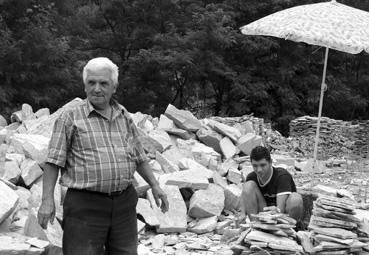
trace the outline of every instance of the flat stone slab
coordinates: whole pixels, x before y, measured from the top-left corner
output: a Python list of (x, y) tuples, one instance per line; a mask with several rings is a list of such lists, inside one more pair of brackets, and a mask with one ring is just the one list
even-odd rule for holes
[(45, 162), (47, 157), (48, 151), (48, 147), (49, 141), (50, 139), (42, 135), (24, 134), (14, 134), (12, 138), (11, 139), (11, 145), (12, 145), (16, 148), (18, 153), (24, 153), (27, 157), (37, 161), (37, 163), (41, 164)]
[(1, 233), (0, 236), (0, 255), (41, 255), (46, 250), (43, 248), (39, 248), (35, 247), (36, 243), (40, 243), (38, 239), (34, 240), (32, 240), (32, 238), (16, 233), (11, 232), (7, 233)]
[(161, 175), (159, 178), (159, 182), (164, 185), (172, 185), (176, 186), (180, 188), (204, 189), (208, 189), (207, 188), (209, 184), (208, 178), (203, 174), (200, 172), (192, 170), (184, 170), (178, 172), (167, 174)]
[(225, 208), (228, 210), (238, 210), (240, 207), (240, 201), (242, 190), (240, 187), (235, 184), (230, 184), (224, 189), (225, 199)]
[(176, 128), (176, 127), (173, 121), (166, 116), (162, 114), (161, 114), (159, 119), (158, 128), (161, 129), (165, 130), (168, 129)]
[(220, 141), (223, 139), (223, 136), (209, 127), (205, 126), (201, 128), (196, 134), (199, 140), (206, 145), (213, 148), (213, 149), (219, 153), (221, 153)]
[(172, 143), (170, 138), (168, 134), (168, 133), (163, 130), (158, 129), (156, 130), (152, 130), (148, 133), (148, 137), (149, 136), (159, 143), (163, 149), (163, 151), (164, 151), (172, 146)]
[(0, 183), (0, 224), (7, 218), (8, 218), (15, 209), (18, 203), (19, 199), (19, 197), (17, 193), (3, 182), (1, 180)]
[(187, 228), (187, 208), (178, 187), (174, 186), (164, 186), (162, 187), (167, 196), (169, 204), (169, 210), (165, 213), (162, 212), (160, 208), (156, 206), (155, 200), (152, 194), (151, 190), (149, 190), (147, 196), (153, 209), (160, 224), (157, 228), (157, 233), (166, 233), (181, 232), (185, 232)]
[(249, 155), (254, 147), (259, 146), (262, 144), (262, 137), (251, 133), (248, 133), (240, 138), (238, 141), (238, 147), (244, 154)]
[(237, 129), (222, 123), (215, 121), (211, 121), (209, 124), (213, 129), (221, 134), (230, 138), (233, 142), (237, 142), (238, 140), (241, 136), (242, 135), (240, 131)]
[(236, 154), (237, 150), (236, 146), (233, 143), (229, 137), (224, 137), (220, 142), (220, 144), (221, 150), (223, 154), (226, 159), (231, 158)]
[(232, 183), (236, 184), (240, 184), (242, 180), (242, 174), (239, 170), (234, 168), (230, 168), (228, 171), (227, 177), (228, 181), (230, 181)]
[(160, 153), (157, 150), (156, 155), (156, 161), (160, 164), (162, 168), (165, 173), (171, 173), (179, 171), (179, 167), (178, 166), (174, 164), (164, 156)]
[(40, 167), (38, 163), (34, 160), (28, 158), (24, 160), (23, 160), (21, 164), (21, 176), (24, 182), (27, 186), (29, 186), (33, 183), (40, 177), (43, 175), (43, 171)]
[(149, 201), (145, 199), (141, 198), (139, 198), (136, 208), (136, 212), (142, 216), (147, 224), (151, 226), (158, 227), (160, 224), (159, 220), (156, 217), (156, 215), (151, 206)]
[(49, 223), (46, 230), (41, 228), (42, 227), (38, 224), (37, 213), (35, 208), (33, 208), (29, 210), (29, 215), (27, 220), (26, 223), (24, 231), (25, 235), (32, 237), (35, 237), (42, 240), (51, 242), (50, 243), (50, 245), (49, 249), (51, 249), (55, 251), (55, 253), (60, 253), (62, 249), (62, 241), (63, 231), (57, 219), (54, 220), (54, 224)]
[(220, 215), (224, 208), (224, 202), (225, 198), (223, 189), (219, 186), (215, 184), (209, 184), (209, 187), (205, 190), (199, 190), (195, 192), (192, 196), (190, 200), (189, 212), (188, 213), (191, 217), (198, 218), (204, 218), (214, 216), (220, 216)]
[(165, 112), (165, 115), (170, 119), (179, 127), (186, 130), (193, 132), (195, 132), (201, 128), (201, 123), (191, 112), (177, 109), (176, 107), (170, 104), (169, 104)]
[(21, 175), (21, 170), (19, 167), (17, 162), (12, 160), (13, 161), (5, 161), (3, 172), (2, 173), (0, 168), (0, 178), (2, 178), (11, 182), (15, 184), (17, 183)]
[(196, 222), (194, 226), (189, 227), (188, 231), (193, 232), (197, 234), (202, 234), (211, 232), (215, 230), (217, 226), (217, 222), (218, 218), (217, 216), (211, 216), (213, 217), (204, 218), (200, 219)]

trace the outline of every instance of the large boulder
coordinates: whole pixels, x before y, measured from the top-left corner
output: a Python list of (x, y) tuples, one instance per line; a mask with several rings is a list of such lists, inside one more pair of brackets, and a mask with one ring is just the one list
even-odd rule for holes
[(6, 184), (2, 181), (0, 179), (0, 223), (1, 223), (12, 214), (15, 209), (16, 208), (19, 201), (19, 197), (17, 193)]
[(221, 150), (223, 154), (226, 159), (232, 158), (237, 152), (237, 148), (236, 147), (233, 143), (231, 139), (228, 137), (224, 137), (220, 142), (220, 144)]
[(262, 137), (254, 134), (252, 133), (248, 133), (240, 138), (238, 141), (238, 148), (245, 154), (249, 156), (252, 150), (252, 149), (258, 146), (262, 145)]
[(33, 183), (40, 177), (42, 176), (43, 172), (43, 171), (35, 160), (34, 160), (27, 158), (21, 163), (21, 176), (25, 184), (25, 185), (29, 186)]
[(241, 136), (242, 135), (240, 131), (237, 129), (222, 123), (216, 121), (212, 121), (208, 123), (213, 129), (221, 134), (230, 138), (233, 142), (237, 142), (238, 140)]
[(8, 125), (6, 120), (1, 114), (0, 116), (0, 128), (5, 127)]
[(15, 184), (18, 182), (19, 178), (21, 175), (21, 171), (16, 161), (5, 161), (4, 167), (2, 170), (0, 167), (0, 178), (2, 178), (11, 182)]
[(188, 131), (195, 132), (201, 128), (201, 123), (191, 112), (177, 109), (176, 107), (170, 104), (169, 104), (165, 112), (165, 115), (170, 119), (179, 127)]
[(190, 216), (196, 218), (204, 218), (214, 216), (219, 216), (224, 208), (224, 202), (225, 198), (223, 189), (219, 186), (215, 184), (209, 184), (209, 187), (205, 190), (199, 190), (195, 192), (192, 196), (190, 200), (189, 213)]
[(199, 140), (206, 145), (213, 148), (216, 152), (221, 153), (220, 141), (222, 140), (223, 136), (207, 126), (203, 126), (196, 134)]
[(14, 135), (11, 139), (11, 145), (13, 145), (18, 153), (22, 153), (26, 155), (26, 157), (30, 158), (36, 161), (40, 164), (44, 163), (46, 161), (48, 153), (48, 147), (49, 141), (50, 139), (46, 137), (41, 135), (21, 134), (14, 134)]
[(169, 210), (164, 214), (158, 206), (157, 206), (151, 190), (149, 190), (147, 195), (156, 217), (159, 221), (159, 225), (156, 229), (158, 233), (166, 233), (181, 232), (185, 232), (187, 228), (187, 210), (186, 205), (184, 201), (180, 192), (179, 188), (175, 186), (164, 186), (162, 187), (167, 196), (169, 204)]

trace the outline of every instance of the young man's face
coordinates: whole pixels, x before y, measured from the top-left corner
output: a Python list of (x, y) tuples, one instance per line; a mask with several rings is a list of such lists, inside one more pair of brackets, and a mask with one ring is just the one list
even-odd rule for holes
[(262, 159), (258, 161), (252, 159), (251, 163), (253, 167), (254, 172), (258, 175), (257, 176), (263, 180), (265, 180), (269, 177), (272, 165), (271, 162), (266, 159)]

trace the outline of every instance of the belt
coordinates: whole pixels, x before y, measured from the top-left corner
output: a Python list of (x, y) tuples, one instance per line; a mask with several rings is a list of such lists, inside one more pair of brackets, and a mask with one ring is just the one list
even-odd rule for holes
[(70, 190), (80, 192), (96, 194), (104, 196), (111, 197), (118, 196), (124, 193), (131, 185), (129, 185), (126, 189), (118, 191), (111, 192), (107, 193), (103, 192), (89, 190), (85, 189), (81, 189), (69, 188), (67, 189)]

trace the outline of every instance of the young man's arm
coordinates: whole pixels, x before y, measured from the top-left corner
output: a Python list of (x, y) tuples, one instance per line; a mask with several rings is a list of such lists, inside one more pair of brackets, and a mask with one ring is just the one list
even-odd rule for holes
[(277, 196), (276, 200), (278, 209), (282, 212), (280, 213), (286, 213), (286, 203), (289, 196), (292, 192), (292, 185), (291, 187), (292, 180), (292, 176), (291, 176), (288, 174), (284, 174), (280, 176), (279, 177), (277, 183)]

